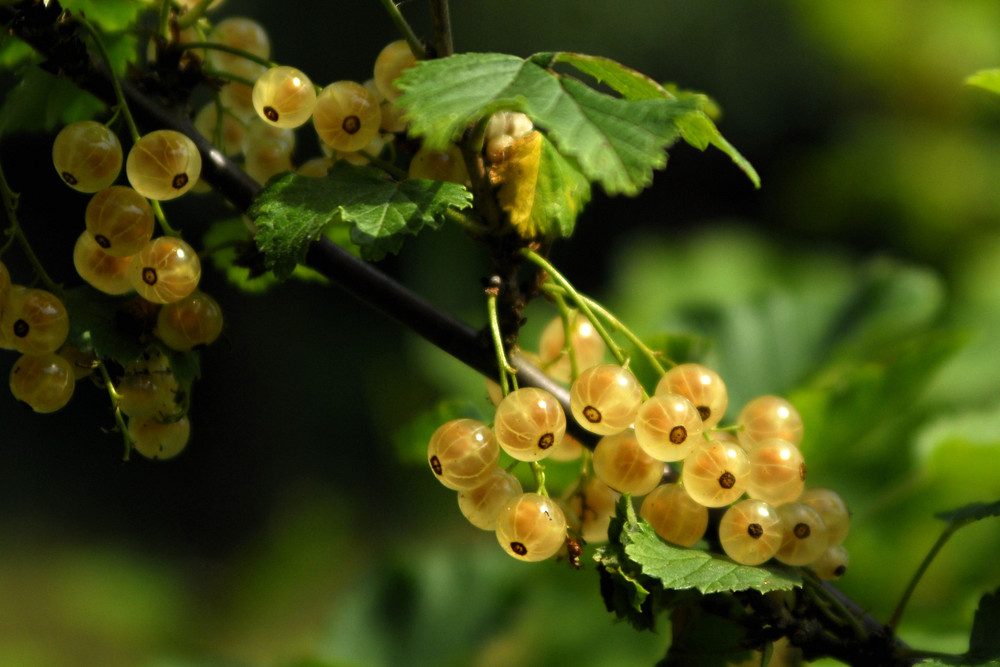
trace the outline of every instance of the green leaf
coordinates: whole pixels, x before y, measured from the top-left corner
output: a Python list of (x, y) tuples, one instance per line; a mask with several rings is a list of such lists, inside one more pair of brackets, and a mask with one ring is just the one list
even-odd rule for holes
[(170, 367), (170, 371), (176, 380), (185, 385), (192, 383), (200, 378), (200, 354), (196, 351), (191, 350), (185, 351), (174, 350), (162, 344), (158, 348), (169, 358)]
[(973, 522), (992, 517), (1000, 516), (1000, 501), (990, 503), (972, 503), (956, 509), (935, 514), (935, 517), (943, 520), (951, 524), (964, 524)]
[(981, 70), (970, 76), (965, 80), (967, 85), (975, 86), (996, 94), (1000, 94), (1000, 69), (989, 69), (987, 70)]
[(510, 109), (524, 112), (545, 132), (563, 156), (575, 159), (584, 175), (593, 182), (599, 182), (608, 194), (636, 194), (651, 182), (653, 170), (663, 168), (666, 163), (665, 149), (678, 138), (679, 131), (673, 119), (696, 108), (693, 102), (662, 97), (649, 99), (622, 99), (598, 92), (575, 79), (552, 72), (533, 61), (496, 53), (471, 53), (422, 62), (404, 72), (398, 83), (405, 93), (399, 100), (411, 122), (410, 134), (424, 138), (425, 144), (440, 148), (457, 139), (467, 127), (499, 110)]
[(801, 578), (796, 571), (781, 567), (757, 567), (741, 565), (723, 556), (698, 549), (678, 547), (669, 544), (661, 539), (647, 522), (637, 520), (633, 509), (629, 503), (621, 536), (621, 542), (628, 557), (640, 566), (643, 574), (655, 579), (668, 589), (696, 589), (703, 594), (753, 589), (762, 592), (789, 590), (801, 585)]
[(970, 647), (967, 654), (967, 659), (979, 661), (1000, 660), (1000, 616), (1000, 590), (983, 595), (974, 617), (970, 638)]
[(0, 109), (0, 131), (15, 128), (20, 131), (47, 130), (79, 120), (92, 118), (105, 109), (105, 105), (90, 94), (83, 91), (67, 79), (54, 76), (36, 66), (31, 66), (26, 69), (17, 85), (8, 92)]
[(435, 430), (448, 421), (461, 418), (469, 418), (487, 422), (491, 420), (473, 402), (465, 400), (443, 400), (432, 408), (422, 413), (398, 429), (393, 435), (393, 443), (400, 460), (409, 463), (426, 463), (428, 443)]
[(760, 188), (761, 184), (760, 178), (756, 171), (746, 158), (724, 138), (708, 114), (701, 110), (695, 110), (678, 118), (675, 122), (679, 128), (683, 139), (689, 144), (703, 151), (709, 146), (714, 146), (730, 157), (733, 161), (747, 176), (756, 188)]
[(498, 198), (502, 208), (507, 211), (510, 222), (524, 238), (571, 236), (577, 217), (591, 197), (590, 183), (573, 163), (562, 156), (541, 132), (534, 132), (512, 144), (508, 150), (505, 159), (491, 171), (491, 180), (499, 186)]
[(78, 12), (106, 32), (121, 31), (133, 25), (142, 11), (146, 9), (144, 3), (133, 0), (61, 0), (61, 4), (64, 9)]
[(471, 196), (464, 186), (422, 179), (410, 179), (400, 182), (388, 179), (379, 170), (368, 166), (360, 167), (340, 160), (330, 170), (326, 178), (306, 177), (291, 173), (273, 179), (260, 193), (248, 212), (258, 226), (256, 241), (261, 251), (265, 253), (267, 266), (281, 279), (287, 278), (297, 264), (304, 261), (309, 243), (317, 239), (327, 226), (336, 223), (352, 223), (351, 239), (361, 247), (364, 258), (376, 260), (400, 249), (404, 236), (416, 234), (427, 225), (435, 229), (443, 220), (444, 213), (451, 208), (461, 209), (471, 205)]
[(93, 349), (98, 359), (110, 358), (122, 364), (128, 363), (139, 359), (148, 346), (140, 342), (139, 332), (133, 330), (130, 326), (132, 322), (127, 316), (123, 316), (123, 306), (137, 297), (113, 297), (99, 292), (85, 285), (63, 291), (63, 300), (69, 314), (70, 328), (68, 342), (84, 350)]
[(34, 56), (35, 52), (28, 44), (8, 34), (4, 34), (0, 33), (0, 69), (5, 69), (12, 70), (16, 67), (29, 60)]
[(674, 97), (665, 88), (653, 79), (616, 61), (604, 57), (568, 52), (557, 52), (545, 54), (536, 54), (530, 59), (540, 66), (548, 68), (553, 64), (562, 63), (567, 64), (612, 88), (628, 100), (667, 98)]
[[(212, 265), (224, 274), (230, 283), (249, 293), (261, 293), (280, 283), (273, 273), (265, 271), (259, 274), (252, 267), (262, 257), (257, 249), (245, 222), (239, 217), (214, 222), (204, 234), (202, 244), (207, 249), (213, 249), (210, 254)], [(309, 282), (327, 282), (326, 278), (310, 268), (297, 264), (290, 277)]]

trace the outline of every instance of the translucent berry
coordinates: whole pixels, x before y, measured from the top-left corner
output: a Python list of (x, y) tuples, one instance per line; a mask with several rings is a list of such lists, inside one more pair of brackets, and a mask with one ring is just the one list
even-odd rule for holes
[(551, 498), (534, 493), (526, 493), (509, 500), (497, 515), (496, 535), (499, 543), (508, 554), (522, 561), (540, 561), (555, 555), (563, 545), (566, 539), (566, 518), (561, 508)]
[(635, 418), (642, 400), (642, 389), (638, 381), (632, 373), (623, 367), (612, 364), (603, 364), (584, 370), (573, 383), (570, 393), (572, 412), (578, 423), (588, 431), (601, 435), (608, 435), (620, 432), (631, 426)]
[(55, 353), (48, 353), (40, 355), (24, 355), (15, 362), (10, 374), (10, 389), (15, 398), (39, 413), (48, 413), (56, 411), (65, 406), (72, 396), (75, 385), (75, 377), (71, 362)]
[(451, 145), (446, 150), (433, 150), (423, 146), (413, 157), (410, 163), (408, 173), (409, 178), (419, 178), (445, 182), (464, 184), (469, 180), (468, 172), (463, 158), (457, 146)]
[(617, 491), (638, 496), (647, 494), (660, 484), (664, 473), (664, 464), (648, 455), (640, 446), (631, 428), (621, 433), (605, 436), (599, 441), (593, 453), (593, 462), (594, 472), (598, 479)]
[(702, 538), (706, 530), (709, 516), (708, 509), (691, 498), (683, 487), (677, 484), (663, 484), (655, 489), (645, 497), (640, 510), (640, 516), (648, 522), (659, 536), (670, 542), (681, 546), (690, 547)]
[(219, 123), (219, 105), (213, 102), (202, 107), (196, 115), (193, 122), (199, 133), (220, 149), (228, 156), (234, 156), (242, 153), (242, 144), (247, 131), (246, 125), (229, 113), (223, 113)]
[(106, 253), (90, 232), (85, 230), (78, 239), (74, 247), (73, 256), (74, 265), (81, 278), (96, 289), (107, 294), (116, 295), (125, 294), (133, 289), (131, 281), (131, 269), (133, 257), (117, 257)]
[(200, 345), (208, 345), (215, 341), (221, 333), (223, 325), (223, 318), (221, 310), (215, 299), (200, 290), (196, 290), (179, 301), (164, 305), (159, 311), (154, 334), (169, 347), (175, 350), (186, 351)]
[(95, 368), (96, 356), (93, 350), (83, 350), (75, 346), (69, 345), (65, 345), (59, 350), (58, 354), (70, 362), (73, 369), (75, 379), (79, 380), (84, 378), (90, 376)]
[(480, 485), (468, 490), (457, 491), (458, 503), (461, 512), (466, 519), (475, 526), (484, 530), (495, 531), (497, 516), (500, 511), (509, 501), (523, 493), (522, 486), (516, 477), (502, 468), (494, 468), (491, 473)]
[(428, 444), (428, 462), (437, 479), (445, 486), (454, 490), (473, 489), (485, 482), (496, 467), (499, 456), (499, 447), (492, 431), (488, 426), (476, 420), (463, 418), (446, 422), (435, 431)]
[(132, 284), (141, 297), (149, 301), (162, 304), (181, 300), (193, 292), (196, 288), (200, 279), (201, 267), (199, 258), (189, 244), (177, 237), (164, 237), (153, 238), (133, 259), (131, 274)]
[(176, 456), (185, 449), (190, 437), (190, 420), (185, 416), (175, 421), (162, 423), (154, 417), (142, 419), (130, 419), (128, 423), (128, 432), (134, 439), (133, 448), (146, 458), (162, 460), (172, 458)]
[[(229, 111), (245, 122), (259, 119), (253, 107), (252, 94), (253, 86), (236, 80), (231, 80), (223, 86), (219, 93), (219, 101)], [(248, 60), (240, 59), (227, 66), (224, 71), (227, 73), (253, 83), (268, 69), (264, 65)]]
[(615, 506), (620, 494), (598, 479), (589, 476), (570, 498), (569, 505), (574, 515), (579, 518), (579, 525), (576, 530), (585, 542), (594, 544), (608, 541), (608, 529), (611, 519), (615, 513)]
[(281, 128), (295, 128), (309, 120), (315, 107), (317, 94), (311, 80), (300, 70), (287, 66), (278, 66), (268, 70), (258, 77), (253, 88), (252, 99), (255, 110), (260, 117), (267, 122)]
[(381, 116), (379, 104), (374, 95), (361, 84), (351, 81), (339, 81), (329, 85), (319, 94), (313, 116), (313, 121), (317, 132), (324, 143), (337, 151), (356, 151), (362, 149), (377, 136), (380, 128)]
[(781, 518), (784, 529), (782, 544), (775, 556), (780, 561), (789, 565), (807, 565), (816, 561), (827, 548), (828, 539), (825, 525), (820, 515), (810, 507), (801, 503), (793, 502), (779, 505), (776, 510)]
[(516, 459), (524, 461), (534, 461), (547, 457), (553, 447), (561, 441), (565, 434), (566, 420), (562, 407), (556, 398), (547, 391), (532, 387), (525, 387), (512, 392), (502, 400), (497, 407), (494, 423), (494, 431), (498, 442), (505, 452)]
[(374, 83), (385, 98), (392, 103), (403, 93), (394, 83), (398, 76), (406, 69), (416, 64), (416, 59), (406, 40), (397, 40), (384, 47), (377, 57), (374, 66)]
[[(271, 52), (271, 44), (266, 30), (260, 23), (245, 17), (231, 17), (219, 21), (213, 29), (209, 37), (209, 41), (244, 51), (263, 59), (269, 59)], [(230, 71), (232, 67), (249, 61), (239, 55), (215, 49), (209, 49), (209, 59), (214, 66), (224, 71)]]
[(582, 455), (583, 451), (583, 447), (579, 440), (567, 433), (561, 441), (553, 447), (548, 459), (553, 461), (564, 462), (573, 461), (579, 459)]
[(718, 424), (725, 412), (728, 402), (728, 394), (725, 384), (716, 372), (700, 364), (686, 362), (667, 371), (661, 378), (654, 393), (657, 395), (671, 393), (682, 395), (690, 400), (698, 410), (706, 430)]
[(678, 461), (688, 456), (703, 430), (703, 424), (697, 408), (686, 398), (678, 394), (662, 394), (651, 397), (644, 402), (638, 411), (635, 420), (636, 436), (641, 446), (652, 456), (662, 461)]
[(111, 186), (96, 193), (91, 199), (86, 209), (85, 216), (86, 227), (106, 254), (118, 257), (124, 257), (133, 255), (152, 238), (155, 222), (153, 212), (148, 200), (133, 189), (125, 186)]
[(810, 565), (810, 569), (821, 579), (826, 580), (833, 580), (838, 579), (845, 574), (849, 565), (850, 559), (848, 551), (841, 545), (837, 544), (827, 548), (819, 558)]
[(738, 444), (702, 440), (685, 459), (682, 474), (682, 482), (691, 497), (698, 502), (709, 507), (722, 507), (734, 502), (743, 494), (748, 481), (750, 466), (747, 455)]
[[(555, 317), (544, 328), (539, 341), (539, 359), (546, 373), (555, 379), (564, 382), (570, 382), (572, 378), (571, 360), (566, 350), (565, 326), (561, 317)], [(577, 311), (572, 311), (569, 317), (570, 343), (574, 353), (578, 372), (599, 364), (604, 360), (606, 345), (589, 320)]]
[(333, 163), (331, 159), (324, 156), (312, 158), (303, 163), (295, 170), (297, 174), (304, 176), (316, 178), (321, 178), (326, 177)]
[(61, 300), (53, 294), (45, 290), (15, 286), (11, 290), (8, 302), (0, 319), (0, 327), (3, 331), (0, 337), (8, 348), (14, 349), (26, 355), (42, 355), (55, 352), (65, 343), (69, 330), (69, 321), (67, 312)]
[(62, 180), (71, 187), (81, 192), (93, 193), (109, 186), (116, 180), (121, 169), (123, 157), (122, 147), (117, 137), (109, 128), (95, 121), (86, 120), (72, 123), (63, 128), (54, 141), (52, 152), (53, 163)]
[(782, 544), (784, 533), (782, 521), (775, 508), (761, 500), (745, 499), (735, 503), (726, 510), (719, 523), (719, 537), (722, 548), (729, 557), (738, 563), (746, 565), (758, 565), (775, 556)]
[(265, 184), (269, 179), (278, 174), (292, 170), (292, 148), (281, 139), (267, 137), (258, 141), (248, 148), (245, 157), (245, 170), (254, 180), (261, 184)]
[(750, 473), (747, 488), (747, 492), (750, 497), (764, 500), (775, 506), (796, 500), (805, 488), (806, 468), (803, 456), (798, 448), (788, 441), (777, 438), (762, 440), (752, 447), (747, 453), (750, 463)]
[(115, 388), (120, 397), (119, 406), (123, 414), (134, 419), (143, 419), (169, 412), (168, 407), (173, 403), (179, 385), (171, 372), (167, 371), (156, 371), (133, 364), (126, 368), (125, 373)]
[(279, 128), (268, 123), (255, 116), (248, 124), (241, 151), (245, 154), (250, 153), (257, 144), (268, 139), (277, 139), (284, 143), (289, 156), (296, 145), (296, 135), (294, 130), (285, 128)]
[(845, 539), (850, 527), (850, 514), (842, 498), (835, 491), (825, 488), (813, 488), (804, 490), (798, 498), (798, 502), (808, 505), (818, 512), (823, 519), (827, 530), (829, 547), (841, 544)]
[(199, 179), (202, 165), (201, 156), (194, 142), (184, 134), (173, 130), (157, 130), (142, 136), (129, 152), (126, 162), (126, 173), (133, 188), (144, 197), (157, 200), (169, 200), (180, 196), (190, 190)]
[(790, 402), (777, 396), (766, 395), (753, 399), (743, 407), (737, 420), (738, 424), (744, 427), (738, 434), (739, 440), (745, 449), (749, 449), (754, 443), (771, 438), (781, 438), (797, 445), (801, 442), (803, 433), (803, 422), (798, 412)]

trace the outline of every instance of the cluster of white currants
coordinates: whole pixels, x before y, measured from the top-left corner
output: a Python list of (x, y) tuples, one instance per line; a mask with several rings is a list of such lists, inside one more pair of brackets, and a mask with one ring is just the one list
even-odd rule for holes
[[(639, 513), (664, 540), (690, 548), (704, 538), (709, 522), (709, 508), (728, 507), (718, 526), (720, 545), (735, 562), (756, 566), (772, 558), (791, 565), (809, 565), (821, 578), (837, 578), (845, 572), (849, 557), (841, 544), (849, 526), (848, 511), (839, 496), (830, 489), (805, 489), (806, 467), (798, 445), (804, 432), (801, 417), (789, 402), (773, 395), (756, 398), (743, 407), (733, 427), (718, 428), (728, 404), (727, 388), (717, 373), (699, 364), (680, 364), (663, 374), (652, 396), (645, 398), (641, 384), (626, 367), (603, 363), (606, 347), (586, 318), (572, 312), (568, 320), (570, 340), (567, 346), (563, 320), (557, 317), (544, 329), (539, 346), (539, 363), (555, 380), (570, 381), (571, 414), (584, 429), (602, 436), (592, 454), (592, 469), (563, 501), (554, 501), (543, 495), (524, 492), (513, 474), (497, 466), (500, 449), (519, 461), (536, 461), (548, 457), (565, 460), (579, 455), (580, 444), (565, 435), (566, 417), (555, 398), (540, 389), (522, 388), (499, 400), (492, 428), (469, 419), (446, 423), (432, 437), (428, 452), (430, 466), (443, 484), (459, 491), (460, 510), (475, 526), (494, 529), (504, 550), (523, 560), (540, 560), (559, 553), (568, 529), (588, 542), (604, 541), (619, 493), (644, 498)], [(662, 483), (672, 477), (668, 463), (684, 465), (677, 482)]]

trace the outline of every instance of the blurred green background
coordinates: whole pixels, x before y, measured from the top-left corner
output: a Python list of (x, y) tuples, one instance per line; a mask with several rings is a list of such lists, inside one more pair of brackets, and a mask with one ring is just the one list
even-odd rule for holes
[[(457, 49), (516, 53), (569, 50), (608, 56), (656, 77), (713, 95), (724, 111), (719, 128), (753, 162), (764, 182), (757, 192), (722, 153), (678, 146), (652, 188), (636, 200), (595, 198), (573, 237), (554, 251), (556, 265), (643, 335), (693, 333), (730, 388), (730, 419), (743, 401), (762, 393), (785, 393), (803, 412), (811, 483), (839, 489), (854, 512), (851, 570), (839, 586), (883, 621), (942, 526), (933, 513), (1000, 496), (1000, 101), (962, 82), (977, 69), (1000, 66), (1000, 4), (982, 1), (833, 0), (548, 2), (466, 0), (451, 7)], [(209, 270), (202, 285), (222, 303), (228, 320), (224, 338), (202, 354), (203, 377), (194, 387), (191, 446), (176, 461), (120, 463), (120, 442), (101, 391), (79, 391), (68, 410), (37, 417), (0, 401), (0, 665), (104, 665), (651, 665), (664, 654), (670, 629), (639, 635), (604, 612), (592, 566), (576, 573), (560, 563), (520, 564), (502, 554), (492, 535), (470, 527), (418, 457), (394, 447), (393, 434), (443, 399), (460, 398), (485, 407), (483, 379), (329, 285), (289, 283), (262, 295), (242, 295)], [(213, 16), (249, 15), (269, 27), (276, 61), (302, 67), (318, 82), (369, 78), (376, 53), (397, 34), (375, 0), (271, 2), (228, 0)], [(915, 646), (962, 652), (978, 597), (1000, 585), (998, 524), (987, 521), (959, 533), (928, 572), (901, 626), (902, 637)], [(50, 133), (8, 134), (3, 145), (4, 166), (22, 201), (24, 223), (56, 279), (77, 284), (70, 257), (87, 199), (62, 187), (49, 164)], [(384, 268), (437, 304), (478, 327), (485, 317), (480, 288), (484, 256), (453, 229), (416, 238)], [(230, 212), (204, 195), (166, 205), (175, 225), (195, 231)], [(552, 312), (540, 303), (530, 311), (524, 344), (529, 349)], [(406, 1), (401, 10), (428, 36), (426, 4)], [(27, 269), (11, 259), (14, 280), (27, 280)], [(316, 154), (306, 138), (299, 159)]]

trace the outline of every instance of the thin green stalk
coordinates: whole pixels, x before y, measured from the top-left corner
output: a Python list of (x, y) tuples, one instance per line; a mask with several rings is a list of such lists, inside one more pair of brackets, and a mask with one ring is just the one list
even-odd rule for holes
[(531, 468), (536, 482), (536, 492), (540, 495), (548, 497), (549, 496), (545, 484), (545, 473), (544, 475), (545, 466), (536, 461), (530, 463)]
[(208, 67), (203, 67), (202, 71), (207, 75), (214, 78), (222, 79), (245, 85), (251, 88), (254, 86), (255, 82), (247, 78), (212, 68)]
[(954, 533), (962, 524), (949, 523), (918, 567), (908, 584), (887, 625), (892, 629), (896, 629), (910, 599), (918, 584), (933, 560)]
[(104, 362), (98, 361), (96, 365), (101, 375), (113, 407), (113, 412), (117, 427), (122, 434), (124, 446), (123, 457), (123, 461), (128, 461), (134, 444), (134, 439), (128, 429), (120, 408), (121, 395), (116, 390), (116, 389)]
[(47, 290), (61, 297), (62, 292), (61, 287), (51, 279), (41, 262), (33, 250), (23, 231), (18, 219), (17, 212), (19, 195), (12, 190), (6, 178), (0, 161), (0, 197), (3, 201), (3, 205), (8, 219), (8, 227), (5, 232), (9, 237), (0, 250), (1, 256), (16, 239), (38, 278), (45, 286)]
[(481, 236), (486, 230), (476, 221), (462, 212), (455, 209), (446, 209), (443, 216), (449, 221), (457, 225), (473, 236)]
[(180, 236), (180, 232), (172, 227), (169, 223), (163, 210), (161, 204), (158, 200), (149, 200), (151, 207), (164, 235), (173, 236)]
[[(268, 68), (272, 68), (278, 65), (274, 62), (244, 50), (239, 49), (225, 44), (208, 41), (195, 41), (177, 45), (179, 50), (204, 49), (221, 51), (238, 56), (261, 65)], [(230, 76), (224, 73), (220, 76)]]
[(113, 68), (113, 64), (102, 38), (96, 28), (83, 16), (77, 14), (76, 19), (91, 36), (102, 59), (109, 72), (109, 78), (112, 85), (117, 103), (117, 108), (124, 118), (134, 143), (140, 139), (139, 131), (129, 108), (119, 79)]
[[(579, 365), (577, 360), (575, 348), (572, 343), (572, 323), (570, 322), (571, 312), (564, 299), (561, 294), (555, 294), (554, 297), (563, 327), (564, 335), (564, 353), (567, 354), (570, 362), (571, 378), (575, 380), (579, 374)], [(557, 358), (552, 363), (558, 360), (558, 356)]]
[(519, 251), (524, 257), (549, 274), (557, 284), (563, 288), (568, 296), (591, 322), (620, 365), (627, 365), (628, 360), (622, 348), (618, 345), (595, 315), (586, 298), (575, 289), (572, 285), (548, 260), (529, 248), (523, 248)]
[(395, 25), (409, 45), (412, 52), (417, 59), (427, 59), (428, 55), (419, 39), (393, 0), (380, 0)]
[(171, 0), (161, 0), (159, 13), (158, 14), (158, 34), (169, 41), (170, 35), (170, 26), (169, 21), (171, 4)]
[(177, 20), (177, 26), (181, 31), (196, 24), (215, 0), (201, 0), (197, 5), (186, 12)]
[(510, 393), (511, 381), (516, 389), (516, 369), (511, 366), (507, 358), (503, 343), (503, 338), (500, 329), (497, 308), (497, 296), (496, 288), (489, 288), (487, 292), (487, 303), (491, 335), (497, 360), (499, 378), (503, 397)]

